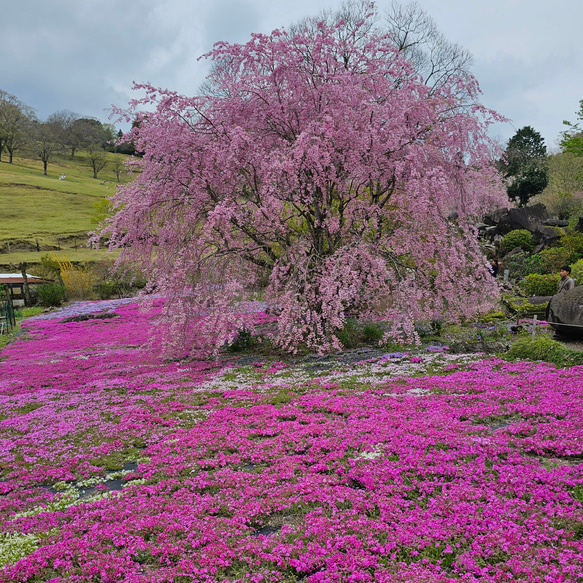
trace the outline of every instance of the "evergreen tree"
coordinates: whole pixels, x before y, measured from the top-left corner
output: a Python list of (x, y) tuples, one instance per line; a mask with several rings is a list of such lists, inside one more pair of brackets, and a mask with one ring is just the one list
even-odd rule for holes
[(499, 167), (506, 181), (509, 200), (516, 202), (521, 206), (526, 206), (530, 199), (544, 190), (548, 183), (547, 151), (543, 136), (530, 126), (525, 126), (517, 131), (515, 135), (509, 140), (502, 159), (499, 163)]

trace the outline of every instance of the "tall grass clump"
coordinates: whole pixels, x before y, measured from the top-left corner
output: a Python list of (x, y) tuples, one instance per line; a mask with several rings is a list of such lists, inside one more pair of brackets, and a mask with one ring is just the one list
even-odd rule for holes
[(93, 286), (94, 288), (94, 273), (87, 267), (76, 267), (67, 259), (56, 259), (59, 264), (61, 278), (69, 299), (92, 299), (94, 295)]

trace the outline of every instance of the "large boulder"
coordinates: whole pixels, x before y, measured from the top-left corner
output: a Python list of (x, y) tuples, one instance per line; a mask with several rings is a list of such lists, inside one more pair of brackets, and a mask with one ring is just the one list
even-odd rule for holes
[(569, 225), (569, 221), (565, 220), (561, 220), (553, 217), (548, 219), (544, 221), (543, 225), (545, 226), (556, 227), (568, 227)]
[(555, 227), (547, 226), (537, 226), (534, 232), (534, 237), (537, 244), (548, 245), (559, 238), (559, 233)]
[(484, 223), (490, 226), (497, 226), (501, 219), (508, 214), (508, 208), (501, 208), (493, 211), (484, 216)]
[(557, 332), (566, 336), (583, 337), (583, 286), (578, 286), (572, 290), (553, 296), (549, 303), (547, 310), (546, 319)]
[(541, 203), (529, 207), (515, 208), (510, 209), (506, 215), (502, 215), (498, 223), (498, 229), (500, 233), (505, 234), (513, 230), (520, 229), (525, 229), (534, 233), (537, 227), (542, 226), (545, 221), (550, 219), (545, 205)]

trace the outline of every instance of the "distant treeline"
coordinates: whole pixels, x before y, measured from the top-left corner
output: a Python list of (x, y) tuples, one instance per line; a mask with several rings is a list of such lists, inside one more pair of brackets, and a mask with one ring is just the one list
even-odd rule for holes
[(130, 155), (136, 155), (135, 146), (131, 141), (122, 141), (123, 131), (116, 131), (114, 125), (89, 117), (84, 117), (68, 110), (64, 110), (53, 113), (44, 121), (39, 120), (33, 108), (25, 104), (15, 96), (0, 89), (0, 162), (6, 153), (10, 164), (16, 152), (26, 154), (39, 159), (43, 162), (45, 174), (49, 163), (56, 155), (70, 155), (73, 159), (77, 151), (86, 151), (95, 176), (105, 164), (105, 152), (114, 152)]

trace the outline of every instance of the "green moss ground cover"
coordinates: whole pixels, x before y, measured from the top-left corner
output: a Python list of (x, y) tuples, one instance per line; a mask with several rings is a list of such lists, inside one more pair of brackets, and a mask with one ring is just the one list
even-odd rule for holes
[[(145, 315), (126, 301), (83, 303), (23, 323), (23, 334), (0, 352), (0, 581), (243, 581), (370, 582), (528, 581), (567, 582), (583, 580), (583, 373), (582, 367), (559, 368), (544, 362), (510, 362), (478, 356), (395, 352), (318, 371), (301, 362), (256, 361), (242, 367), (227, 358), (210, 362), (162, 362), (155, 345), (148, 345), (148, 328), (160, 315), (160, 306)], [(115, 317), (65, 321), (66, 315), (114, 312)]]

